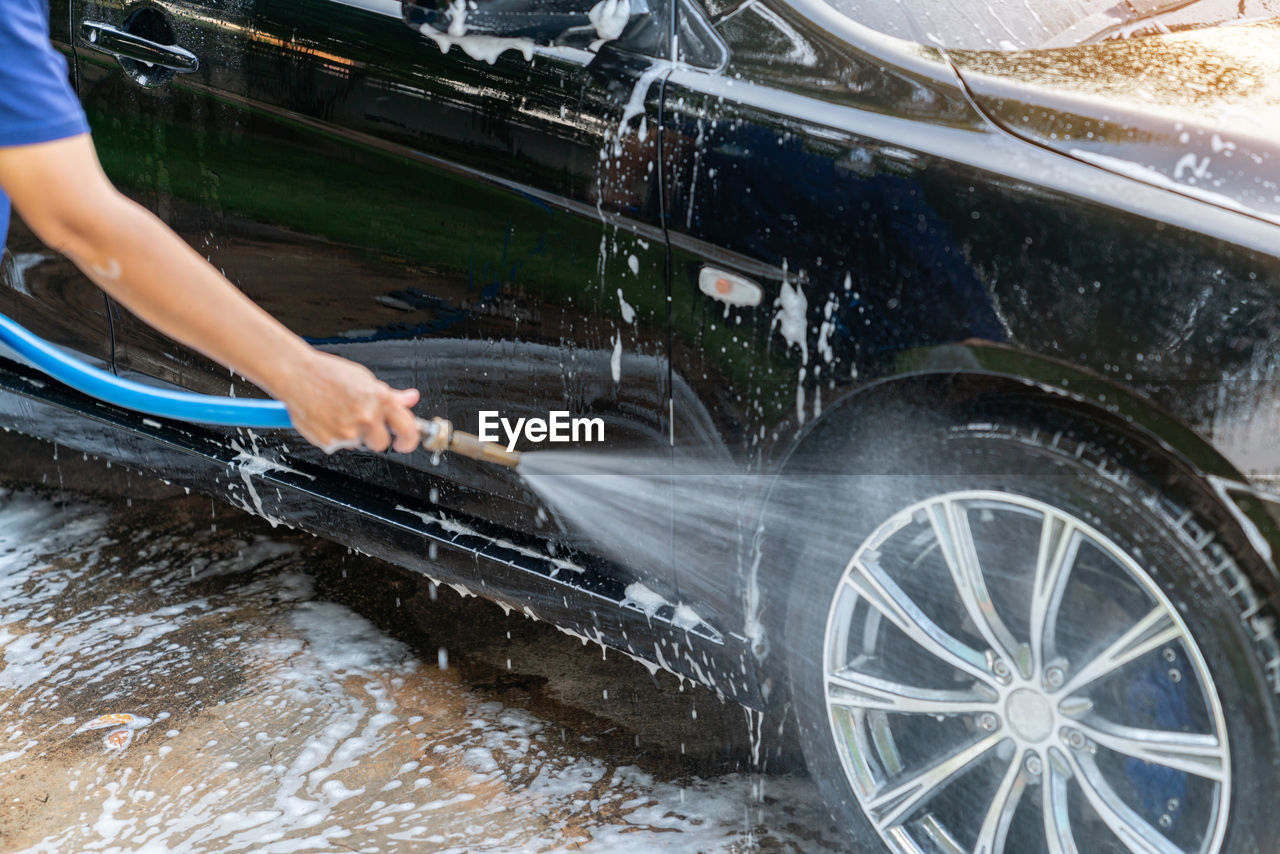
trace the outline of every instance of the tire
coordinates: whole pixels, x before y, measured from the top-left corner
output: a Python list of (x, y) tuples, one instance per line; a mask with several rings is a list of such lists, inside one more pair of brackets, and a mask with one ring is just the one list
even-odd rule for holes
[(837, 447), (847, 471), (889, 473), (825, 478), (819, 497), (812, 479), (804, 481), (820, 529), (794, 533), (782, 546), (794, 564), (784, 621), (786, 677), (805, 762), (859, 852), (1198, 852), (1280, 852), (1280, 811), (1272, 807), (1280, 745), (1280, 705), (1267, 676), (1277, 663), (1271, 576), (1205, 485), (1183, 476), (1154, 475), (1150, 455), (1129, 446), (1102, 446), (1091, 431), (1054, 415), (1032, 427), (1020, 407), (1004, 407), (1001, 414), (924, 430), (910, 417), (878, 435), (898, 435), (896, 454)]

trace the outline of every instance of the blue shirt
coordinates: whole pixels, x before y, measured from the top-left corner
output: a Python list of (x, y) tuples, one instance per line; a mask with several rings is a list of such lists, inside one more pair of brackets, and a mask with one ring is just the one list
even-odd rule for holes
[[(0, 147), (31, 144), (56, 140), (88, 132), (87, 121), (69, 81), (65, 59), (51, 46), (50, 37), (48, 0), (0, 0)], [(10, 214), (10, 200), (0, 188), (0, 247), (7, 237)]]

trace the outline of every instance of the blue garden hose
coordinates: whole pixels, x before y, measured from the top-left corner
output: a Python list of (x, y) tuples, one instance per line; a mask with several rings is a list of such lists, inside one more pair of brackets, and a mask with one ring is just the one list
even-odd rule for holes
[[(48, 343), (0, 313), (0, 341), (49, 376), (90, 396), (119, 407), (167, 419), (214, 425), (259, 429), (289, 428), (293, 426), (285, 405), (275, 400), (241, 399), (167, 390), (123, 379), (88, 365)], [(436, 417), (429, 420), (418, 419), (422, 447), (433, 452), (446, 451), (512, 468), (519, 465), (521, 453), (504, 449), (501, 444), (481, 440), (475, 435), (455, 429), (447, 419)]]
[(214, 425), (262, 429), (293, 427), (285, 405), (275, 400), (240, 399), (167, 390), (123, 379), (83, 363), (30, 332), (5, 315), (0, 314), (0, 340), (33, 365), (53, 378), (90, 396), (117, 406), (161, 418)]

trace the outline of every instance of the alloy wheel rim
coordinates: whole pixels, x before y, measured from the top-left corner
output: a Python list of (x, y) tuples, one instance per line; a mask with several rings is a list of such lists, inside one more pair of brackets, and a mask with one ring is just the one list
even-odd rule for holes
[(936, 496), (903, 509), (876, 529), (850, 560), (832, 598), (826, 626), (823, 668), (826, 709), (836, 750), (860, 807), (890, 849), (898, 852), (1139, 851), (1161, 854), (1214, 854), (1221, 846), (1230, 799), (1230, 757), (1225, 723), (1215, 685), (1194, 639), (1172, 604), (1136, 560), (1088, 523), (1044, 502), (999, 491), (957, 491)]

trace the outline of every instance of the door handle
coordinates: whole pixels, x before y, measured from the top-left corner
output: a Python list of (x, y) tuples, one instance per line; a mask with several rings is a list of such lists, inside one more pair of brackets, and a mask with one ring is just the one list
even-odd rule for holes
[(133, 60), (152, 67), (160, 67), (179, 73), (189, 73), (198, 70), (199, 61), (196, 55), (176, 45), (163, 45), (104, 23), (89, 21), (81, 23), (81, 34), (88, 47), (121, 59)]

